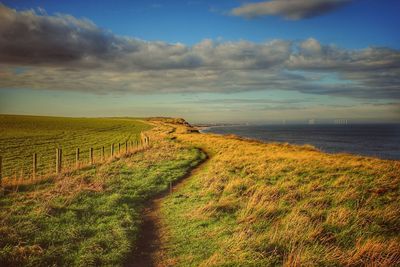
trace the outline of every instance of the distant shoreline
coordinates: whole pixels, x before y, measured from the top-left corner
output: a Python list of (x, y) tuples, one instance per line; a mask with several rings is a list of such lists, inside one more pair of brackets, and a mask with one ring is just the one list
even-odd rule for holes
[(400, 124), (371, 124), (337, 125), (332, 124), (330, 125), (238, 125), (232, 126), (225, 125), (211, 126), (198, 128), (201, 133), (210, 133), (224, 135), (232, 134), (241, 137), (256, 140), (265, 143), (287, 143), (295, 145), (310, 145), (323, 152), (333, 154), (345, 153), (360, 156), (372, 157), (387, 160), (400, 160), (400, 144), (397, 143), (400, 138)]

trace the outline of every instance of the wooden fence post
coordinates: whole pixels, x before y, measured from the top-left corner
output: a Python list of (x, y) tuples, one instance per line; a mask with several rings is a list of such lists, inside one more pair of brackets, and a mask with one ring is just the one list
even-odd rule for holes
[(62, 169), (62, 164), (63, 158), (62, 154), (62, 150), (60, 147), (59, 152), (59, 173), (61, 173)]
[(56, 148), (56, 174), (60, 173), (59, 172), (59, 150), (60, 149)]
[(56, 151), (56, 174), (60, 174), (62, 170), (62, 150), (61, 148), (57, 148)]
[(101, 161), (104, 161), (105, 155), (105, 150), (104, 146), (102, 146), (101, 155)]
[(33, 155), (33, 169), (32, 176), (33, 174), (33, 179), (36, 179), (37, 167), (37, 155), (35, 152)]
[(113, 158), (114, 154), (114, 144), (111, 144), (111, 158)]
[(121, 152), (121, 144), (119, 142), (118, 147), (118, 154), (122, 153)]
[(2, 156), (0, 156), (0, 184), (1, 186), (2, 174)]
[(129, 153), (128, 152), (128, 141), (126, 141), (125, 144), (125, 154)]
[(90, 148), (89, 159), (90, 157), (90, 164), (93, 165), (94, 161), (93, 152), (93, 148)]
[(80, 149), (78, 148), (76, 148), (76, 167), (78, 170), (79, 166), (80, 162), (79, 164), (80, 158)]

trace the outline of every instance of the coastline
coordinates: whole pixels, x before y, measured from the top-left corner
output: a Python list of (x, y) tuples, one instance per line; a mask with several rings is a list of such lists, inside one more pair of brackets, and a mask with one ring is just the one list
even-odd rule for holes
[[(44, 265), (62, 262), (72, 265), (76, 260), (87, 266), (94, 259), (102, 265), (122, 266), (124, 260), (130, 256), (146, 257), (149, 262), (160, 262), (160, 266), (182, 265), (205, 266), (249, 266), (294, 266), (292, 259), (306, 266), (313, 266), (317, 261), (322, 266), (359, 266), (366, 262), (378, 266), (396, 266), (400, 264), (399, 211), (400, 162), (343, 154), (331, 155), (307, 145), (265, 142), (236, 135), (202, 134), (182, 119), (150, 119), (144, 121), (153, 126), (144, 133), (151, 141), (145, 149), (68, 173), (62, 174), (43, 183), (27, 180), (32, 183), (5, 192), (2, 227), (8, 244), (1, 251), (0, 266)], [(169, 191), (155, 213), (146, 214), (150, 198)], [(64, 254), (60, 255), (43, 245), (44, 255), (19, 244), (22, 238), (33, 245), (49, 244)], [(63, 235), (63, 242), (58, 242), (55, 234), (84, 232), (91, 226), (89, 235), (77, 240), (75, 235)], [(89, 248), (77, 258), (77, 249), (87, 248), (87, 239), (96, 247), (105, 246), (103, 255)], [(28, 257), (20, 257), (19, 250), (8, 250), (12, 246), (26, 249)], [(149, 240), (155, 241), (147, 244), (137, 238), (142, 234)], [(190, 171), (206, 158), (204, 166), (191, 173)], [(38, 194), (46, 199), (51, 196), (52, 202), (37, 201)], [(172, 186), (186, 176), (185, 182), (176, 187)], [(110, 234), (110, 229), (116, 229), (121, 235)], [(36, 227), (14, 227), (20, 223)], [(161, 222), (158, 229), (150, 224)], [(26, 194), (26, 190), (32, 190), (33, 194)], [(42, 225), (48, 226), (36, 232)], [(302, 244), (298, 249), (293, 244)], [(142, 218), (146, 225), (140, 224)], [(65, 202), (66, 197), (72, 201)]]
[[(354, 266), (368, 263), (382, 266), (400, 264), (399, 241), (392, 236), (398, 236), (393, 229), (398, 226), (398, 222), (392, 219), (398, 212), (399, 162), (349, 154), (331, 154), (320, 151), (306, 145), (267, 143), (254, 139), (243, 138), (239, 136), (208, 133), (201, 134), (180, 130), (174, 132), (174, 141), (203, 149), (211, 156), (205, 171), (195, 176), (175, 194), (168, 197), (161, 208), (161, 213), (165, 215), (170, 235), (164, 261), (185, 265), (187, 259), (191, 259), (191, 264), (209, 266), (211, 261), (220, 265), (231, 265), (235, 263), (241, 266), (251, 265), (264, 266), (280, 265), (294, 266), (293, 261), (306, 265), (312, 266), (317, 262), (324, 266)], [(377, 226), (386, 228), (385, 233), (378, 230)], [(294, 243), (303, 245), (298, 248), (290, 245)], [(265, 251), (265, 255), (260, 255), (260, 251)]]
[[(209, 133), (221, 135), (235, 135), (242, 138), (258, 140), (263, 143), (289, 144), (303, 146), (311, 146), (323, 152), (330, 154), (349, 154), (364, 157), (371, 157), (386, 160), (400, 160), (400, 145), (397, 141), (399, 138), (396, 132), (400, 131), (400, 125), (394, 124), (382, 124), (380, 125), (286, 125), (254, 125), (248, 126), (244, 125), (236, 126), (212, 126), (204, 127), (199, 131), (202, 133)], [(370, 127), (378, 127), (379, 133), (373, 132), (369, 134)], [(394, 127), (389, 129), (386, 127)]]

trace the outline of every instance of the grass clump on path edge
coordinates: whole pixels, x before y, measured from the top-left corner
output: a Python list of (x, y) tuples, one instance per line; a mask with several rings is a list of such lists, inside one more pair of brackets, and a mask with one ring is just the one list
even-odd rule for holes
[(135, 241), (137, 237), (141, 220), (140, 214), (146, 200), (167, 189), (169, 182), (181, 178), (193, 167), (203, 160), (204, 154), (198, 149), (185, 147), (174, 141), (167, 141), (149, 133), (152, 143), (149, 149), (126, 158), (122, 158), (106, 164), (89, 168), (71, 173), (55, 180), (27, 187), (22, 191), (10, 193), (0, 198), (0, 266), (121, 266), (135, 248)]

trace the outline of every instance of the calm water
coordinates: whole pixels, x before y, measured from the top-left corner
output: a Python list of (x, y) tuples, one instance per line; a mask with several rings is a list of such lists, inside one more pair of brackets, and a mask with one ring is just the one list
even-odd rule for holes
[(389, 124), (379, 125), (281, 125), (235, 126), (213, 127), (205, 129), (203, 132), (209, 132), (221, 134), (233, 134), (265, 141), (282, 142), (286, 142), (296, 144), (311, 144), (325, 152), (333, 153), (344, 152), (369, 156), (374, 156), (387, 159), (400, 159), (400, 125)]

